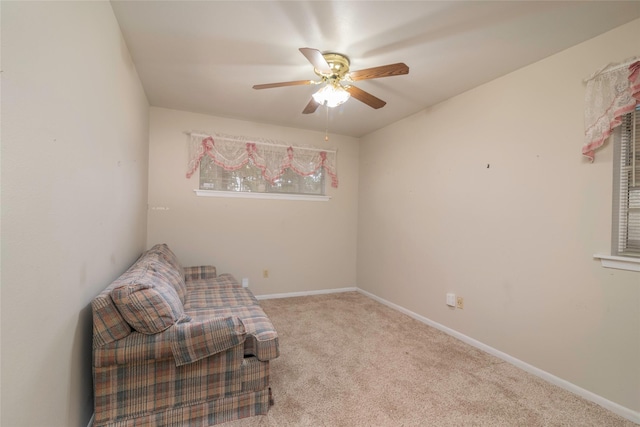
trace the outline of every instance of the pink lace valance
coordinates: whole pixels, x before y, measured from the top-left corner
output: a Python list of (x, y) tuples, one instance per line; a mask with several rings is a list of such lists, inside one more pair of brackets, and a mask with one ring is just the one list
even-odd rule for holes
[(337, 166), (337, 156), (335, 150), (322, 150), (313, 148), (290, 146), (290, 145), (265, 141), (251, 140), (241, 137), (219, 136), (212, 136), (190, 133), (190, 157), (186, 177), (190, 178), (198, 168), (202, 159), (205, 155), (210, 157), (215, 164), (230, 171), (239, 169), (250, 162), (261, 170), (263, 178), (270, 183), (274, 183), (289, 169), (302, 176), (309, 176), (323, 168), (330, 178), (332, 187), (338, 188)]
[(609, 65), (595, 73), (587, 81), (585, 100), (585, 143), (582, 149), (582, 154), (593, 161), (595, 157), (595, 150), (603, 145), (605, 141), (613, 131), (613, 129), (621, 124), (620, 118), (634, 109), (640, 102), (640, 60), (633, 59), (624, 65)]

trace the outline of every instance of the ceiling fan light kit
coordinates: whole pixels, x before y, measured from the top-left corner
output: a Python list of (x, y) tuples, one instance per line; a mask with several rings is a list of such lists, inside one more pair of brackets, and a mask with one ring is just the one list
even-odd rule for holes
[(350, 94), (339, 84), (335, 84), (329, 83), (320, 89), (315, 93), (312, 96), (316, 103), (332, 108), (336, 107), (344, 103), (350, 98)]
[(350, 61), (348, 57), (339, 53), (329, 52), (323, 53), (316, 49), (310, 48), (299, 48), (300, 51), (314, 67), (314, 73), (320, 77), (322, 81), (304, 80), (256, 85), (252, 87), (256, 89), (263, 89), (287, 86), (301, 85), (324, 84), (324, 86), (317, 91), (304, 109), (302, 114), (310, 114), (315, 112), (320, 105), (325, 105), (331, 109), (342, 104), (352, 97), (375, 109), (383, 107), (386, 102), (350, 84), (355, 81), (384, 77), (408, 74), (410, 68), (404, 63), (391, 64), (352, 72), (349, 71)]

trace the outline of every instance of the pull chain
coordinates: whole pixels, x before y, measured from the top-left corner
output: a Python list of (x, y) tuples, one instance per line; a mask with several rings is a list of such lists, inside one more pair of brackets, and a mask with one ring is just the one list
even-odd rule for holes
[(325, 141), (328, 141), (329, 139), (328, 134), (329, 116), (329, 108), (330, 107), (326, 106), (326, 118), (325, 135)]

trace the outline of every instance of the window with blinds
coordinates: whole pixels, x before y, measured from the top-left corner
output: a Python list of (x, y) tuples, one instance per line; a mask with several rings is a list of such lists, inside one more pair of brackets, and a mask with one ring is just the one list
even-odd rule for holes
[(640, 257), (640, 105), (634, 111), (623, 116), (621, 125), (617, 130), (618, 134), (616, 139), (620, 142), (616, 145), (614, 164), (614, 204), (613, 208), (614, 220), (612, 247), (615, 255)]
[(325, 176), (324, 169), (320, 168), (310, 175), (302, 176), (289, 169), (285, 170), (282, 176), (273, 182), (265, 180), (261, 170), (250, 161), (240, 168), (233, 170), (227, 170), (215, 164), (208, 156), (203, 156), (200, 165), (200, 190), (207, 190), (225, 191), (234, 192), (272, 193), (289, 194), (312, 195), (325, 195)]

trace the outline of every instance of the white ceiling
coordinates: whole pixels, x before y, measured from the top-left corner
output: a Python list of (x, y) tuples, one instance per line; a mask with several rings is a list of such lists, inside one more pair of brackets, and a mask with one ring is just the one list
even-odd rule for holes
[(346, 54), (351, 59), (351, 71), (399, 62), (409, 65), (410, 74), (356, 82), (356, 86), (388, 102), (383, 108), (375, 110), (354, 99), (329, 111), (329, 132), (359, 137), (451, 97), (640, 17), (640, 0), (622, 2), (611, 1), (223, 1), (112, 1), (113, 8), (150, 103), (154, 106), (306, 129), (324, 131), (327, 123), (326, 111), (323, 106), (313, 114), (301, 114), (317, 86), (296, 86), (258, 90), (251, 89), (256, 84), (317, 78), (311, 65), (298, 49), (303, 46)]

